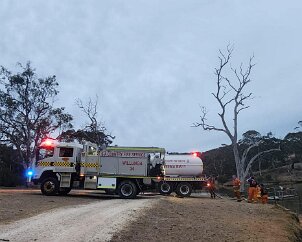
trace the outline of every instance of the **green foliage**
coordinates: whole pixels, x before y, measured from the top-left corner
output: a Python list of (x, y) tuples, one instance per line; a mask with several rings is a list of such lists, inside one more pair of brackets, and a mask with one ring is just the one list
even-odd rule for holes
[(18, 162), (17, 153), (12, 147), (9, 147), (5, 145), (0, 145), (0, 186), (16, 186), (22, 184), (24, 181), (23, 170), (23, 166)]
[(33, 156), (34, 150), (44, 137), (48, 136), (53, 132), (59, 128), (64, 129), (72, 127), (70, 123), (72, 119), (71, 115), (65, 113), (64, 108), (55, 108), (53, 105), (54, 99), (58, 93), (58, 83), (55, 76), (43, 78), (38, 78), (34, 70), (28, 62), (25, 66), (19, 65), (21, 72), (14, 74), (1, 66), (0, 75), (0, 138), (0, 142), (12, 145), (16, 148), (18, 152), (19, 160), (23, 162), (24, 167), (28, 166), (30, 161)]
[(260, 140), (261, 140), (262, 137), (260, 133), (254, 130), (250, 130), (246, 132), (241, 136), (243, 136), (241, 140), (239, 142), (246, 144), (252, 144)]
[[(263, 136), (258, 132), (254, 130), (251, 130), (244, 133), (242, 139), (238, 142), (240, 154), (241, 156), (245, 149), (249, 147), (252, 142), (259, 142), (259, 145), (251, 149), (249, 153), (248, 158), (252, 157), (260, 152), (280, 146), (282, 152), (271, 152), (259, 157), (252, 166), (250, 172), (254, 173), (265, 170), (273, 170), (279, 167), (278, 171), (288, 172), (288, 169), (296, 169), (294, 164), (298, 162), (302, 162), (302, 132), (290, 133), (286, 135), (284, 139), (280, 139), (273, 137), (272, 133), (268, 133), (267, 135)], [(205, 152), (205, 158), (204, 162), (205, 172), (208, 175), (213, 174), (218, 177), (218, 181), (225, 182), (230, 180), (232, 175), (236, 173), (233, 154), (231, 145), (225, 146)], [(264, 181), (272, 181), (273, 177), (269, 174), (265, 174), (262, 178), (259, 174), (257, 178)]]
[(19, 185), (24, 184), (24, 180), (22, 176), (22, 173), (11, 170), (7, 168), (6, 168), (4, 169), (3, 169), (0, 175), (0, 186), (9, 187), (15, 187)]
[(232, 175), (231, 176), (228, 174), (223, 174), (225, 175), (221, 175), (217, 176), (217, 180), (219, 184), (220, 182), (222, 184), (229, 181), (231, 179)]
[(88, 141), (100, 145), (105, 145), (107, 146), (111, 144), (114, 138), (110, 135), (105, 134), (105, 131), (100, 130), (94, 131), (89, 131), (80, 129), (76, 131), (73, 129), (69, 129), (64, 132), (63, 131), (57, 139), (61, 141), (71, 142), (76, 141), (80, 142), (84, 141)]
[(216, 177), (219, 182), (224, 182), (228, 180), (232, 177), (232, 175), (236, 174), (236, 170), (233, 153), (232, 146), (229, 145), (208, 151), (204, 152), (204, 171), (207, 176), (212, 175)]

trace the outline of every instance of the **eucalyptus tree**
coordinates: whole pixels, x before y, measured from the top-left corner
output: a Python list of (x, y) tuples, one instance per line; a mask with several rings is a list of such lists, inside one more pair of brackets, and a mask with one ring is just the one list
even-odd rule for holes
[(36, 71), (29, 62), (24, 66), (18, 63), (19, 72), (13, 73), (1, 65), (0, 72), (0, 142), (6, 144), (12, 145), (18, 152), (19, 159), (22, 161), (24, 168), (28, 167), (34, 155), (34, 151), (44, 137), (48, 136), (52, 133), (59, 129), (63, 130), (71, 127), (72, 116), (64, 111), (64, 107), (55, 107), (55, 98), (58, 93), (58, 83), (55, 75), (42, 78), (37, 76)]
[[(249, 92), (246, 92), (246, 87), (251, 81), (251, 74), (252, 70), (255, 65), (253, 61), (254, 56), (250, 57), (246, 69), (241, 62), (240, 68), (233, 68), (230, 64), (231, 56), (232, 58), (233, 48), (227, 45), (226, 54), (219, 50), (219, 64), (217, 68), (215, 68), (216, 84), (216, 91), (212, 93), (212, 94), (219, 106), (220, 110), (218, 114), (221, 124), (221, 126), (216, 126), (207, 122), (207, 115), (208, 111), (205, 107), (201, 107), (201, 112), (200, 121), (193, 124), (194, 127), (201, 127), (205, 130), (223, 132), (229, 137), (232, 146), (236, 168), (238, 178), (242, 181), (245, 180), (254, 161), (260, 156), (266, 153), (279, 150), (279, 148), (263, 151), (251, 157), (248, 156), (250, 151), (261, 144), (262, 140), (252, 136), (248, 143), (248, 147), (240, 155), (238, 140), (238, 128), (239, 116), (241, 112), (251, 107), (246, 103), (253, 97), (253, 93)], [(233, 121), (228, 122), (229, 119)]]

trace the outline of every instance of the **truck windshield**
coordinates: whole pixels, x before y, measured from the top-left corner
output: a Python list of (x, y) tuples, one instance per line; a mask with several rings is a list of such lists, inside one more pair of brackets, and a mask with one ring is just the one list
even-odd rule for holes
[(37, 153), (37, 160), (45, 159), (45, 158), (49, 157), (53, 157), (54, 153), (54, 149), (53, 147), (49, 147), (47, 148), (40, 148)]

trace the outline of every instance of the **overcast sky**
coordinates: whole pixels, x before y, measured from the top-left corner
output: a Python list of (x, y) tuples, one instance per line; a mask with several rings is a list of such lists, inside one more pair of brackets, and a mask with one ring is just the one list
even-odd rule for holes
[(301, 78), (302, 64), (302, 0), (287, 1), (275, 0), (266, 1), (218, 0), (165, 0), (59, 1), (22, 1), (0, 0), (0, 64), (11, 70), (16, 70), (16, 62), (25, 63), (30, 60), (40, 76), (56, 75), (60, 86), (60, 92), (57, 105), (65, 106), (68, 112), (74, 115), (76, 128), (85, 122), (84, 116), (80, 115), (75, 103), (76, 97), (86, 101), (89, 97), (100, 96), (99, 113), (109, 131), (116, 136), (114, 144), (130, 146), (156, 146), (163, 147), (170, 151), (208, 150), (230, 142), (224, 134), (203, 131), (199, 128), (191, 128), (192, 123), (199, 120), (200, 110), (199, 105), (206, 106), (209, 111), (208, 122), (219, 125), (217, 114), (219, 110), (217, 104), (211, 94), (215, 89), (214, 69), (218, 63), (218, 49), (224, 49), (228, 43), (234, 44), (232, 66), (236, 67), (242, 62), (246, 64), (250, 56), (254, 54), (256, 65), (252, 74), (252, 80), (247, 91), (252, 91), (255, 98), (250, 102), (251, 108), (245, 110), (239, 118), (239, 134), (250, 129), (254, 129), (264, 134), (270, 131), (278, 137), (283, 138), (288, 132), (292, 132), (298, 121), (302, 119), (302, 82)]

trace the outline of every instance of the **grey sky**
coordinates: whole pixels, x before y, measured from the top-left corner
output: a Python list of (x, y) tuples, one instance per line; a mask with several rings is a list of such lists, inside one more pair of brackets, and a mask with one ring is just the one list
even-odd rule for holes
[(1, 0), (0, 5), (0, 64), (12, 70), (16, 68), (15, 63), (30, 60), (41, 76), (56, 75), (60, 85), (58, 105), (65, 106), (76, 118), (76, 126), (84, 122), (74, 103), (76, 98), (80, 98), (84, 101), (98, 94), (100, 101), (100, 113), (106, 126), (116, 137), (114, 145), (160, 146), (172, 151), (208, 150), (230, 142), (224, 134), (205, 132), (200, 129), (190, 127), (192, 123), (199, 120), (199, 104), (207, 107), (209, 111), (209, 121), (218, 125), (217, 105), (210, 93), (215, 89), (214, 69), (218, 62), (218, 49), (224, 49), (228, 43), (233, 43), (235, 47), (232, 63), (233, 67), (245, 61), (254, 53), (256, 65), (252, 75), (253, 81), (249, 87), (254, 93), (255, 99), (251, 101), (251, 107), (240, 116), (240, 133), (253, 128), (264, 134), (271, 131), (278, 137), (282, 137), (293, 129), (302, 117), (301, 95), (302, 89), (301, 73), (302, 67), (301, 55), (302, 29), (302, 4), (301, 0), (289, 1), (241, 1), (206, 0), (166, 1), (160, 0), (112, 1), (23, 1)]

